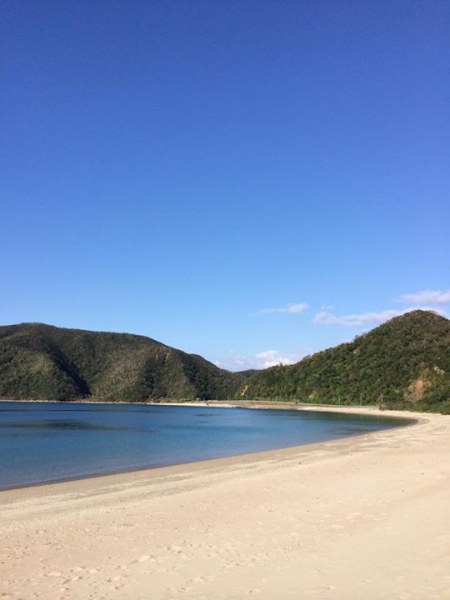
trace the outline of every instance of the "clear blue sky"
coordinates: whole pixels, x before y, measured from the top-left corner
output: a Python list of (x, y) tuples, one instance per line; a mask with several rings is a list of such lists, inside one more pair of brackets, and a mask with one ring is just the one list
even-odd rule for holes
[(450, 313), (450, 4), (446, 1), (384, 0), (226, 0), (125, 0), (18, 1), (2, 3), (0, 261), (0, 324), (37, 321), (60, 326), (142, 334), (234, 369), (298, 360), (301, 356), (346, 341), (400, 312), (419, 306)]

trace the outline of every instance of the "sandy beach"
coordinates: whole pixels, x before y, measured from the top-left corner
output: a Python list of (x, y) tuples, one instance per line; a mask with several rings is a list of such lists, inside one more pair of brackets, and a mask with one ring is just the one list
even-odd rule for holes
[(212, 461), (0, 492), (0, 600), (58, 600), (79, 599), (166, 600), (187, 598), (200, 600), (253, 598), (268, 599), (400, 600), (450, 598), (450, 416), (386, 413), (401, 416), (417, 416), (418, 422), (414, 425), (331, 442)]

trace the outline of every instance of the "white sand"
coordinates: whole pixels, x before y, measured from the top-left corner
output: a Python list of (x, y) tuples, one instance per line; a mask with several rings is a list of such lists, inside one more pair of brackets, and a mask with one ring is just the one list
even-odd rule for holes
[(339, 441), (168, 468), (4, 492), (0, 492), (0, 599), (83, 599), (165, 600), (187, 598), (200, 600), (253, 598), (266, 599), (404, 600), (450, 598), (450, 416), (422, 415), (417, 425)]

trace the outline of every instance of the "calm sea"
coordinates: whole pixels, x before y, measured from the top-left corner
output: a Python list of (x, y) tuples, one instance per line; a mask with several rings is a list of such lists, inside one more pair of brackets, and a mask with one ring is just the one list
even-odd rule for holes
[(0, 402), (0, 489), (117, 472), (177, 464), (330, 440), (398, 426), (406, 423), (387, 417), (378, 417), (320, 412), (277, 410), (257, 410), (241, 408), (118, 405)]

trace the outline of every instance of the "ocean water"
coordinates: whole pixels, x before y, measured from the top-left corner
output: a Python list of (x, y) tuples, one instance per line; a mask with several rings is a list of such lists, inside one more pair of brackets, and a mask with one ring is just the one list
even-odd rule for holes
[(321, 412), (278, 410), (258, 410), (239, 408), (89, 404), (33, 403), (0, 402), (0, 489), (64, 480), (75, 479), (96, 475), (163, 466), (325, 441), (403, 425), (405, 421), (382, 416), (365, 416)]

